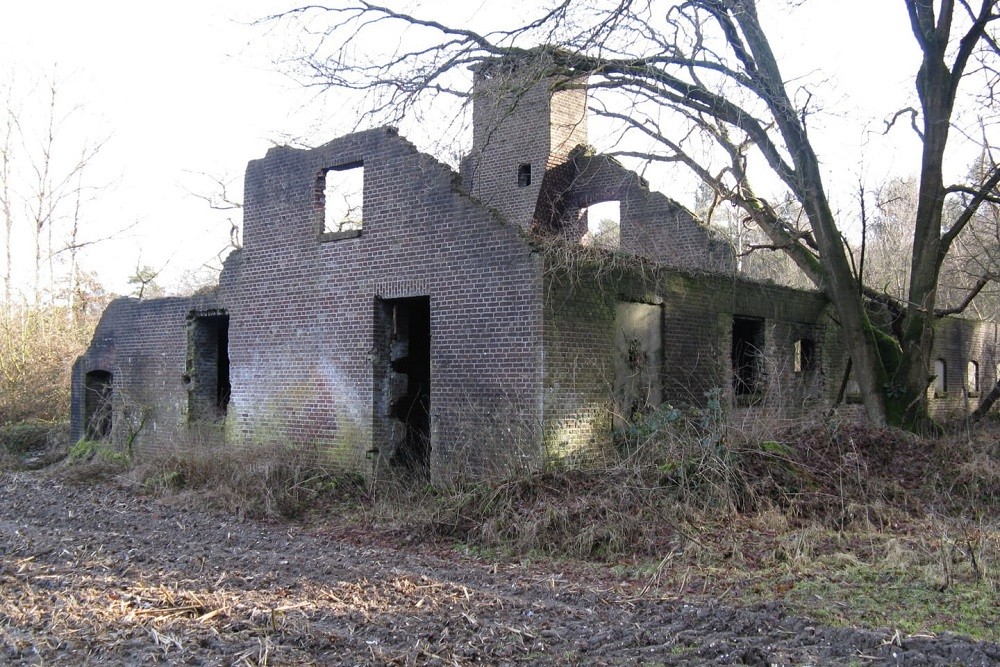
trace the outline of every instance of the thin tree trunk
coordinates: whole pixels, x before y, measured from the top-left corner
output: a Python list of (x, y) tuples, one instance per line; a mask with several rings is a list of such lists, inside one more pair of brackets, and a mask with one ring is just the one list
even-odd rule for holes
[(15, 125), (14, 112), (9, 107), (6, 111), (6, 123), (4, 141), (0, 158), (0, 195), (3, 199), (0, 203), (4, 220), (5, 269), (4, 274), (4, 302), (7, 308), (11, 308), (12, 278), (13, 213), (12, 209), (10, 180), (12, 172), (12, 148), (11, 143)]
[(980, 420), (989, 413), (994, 404), (1000, 399), (1000, 379), (994, 385), (990, 392), (983, 398), (978, 406), (970, 415), (970, 420), (976, 422)]

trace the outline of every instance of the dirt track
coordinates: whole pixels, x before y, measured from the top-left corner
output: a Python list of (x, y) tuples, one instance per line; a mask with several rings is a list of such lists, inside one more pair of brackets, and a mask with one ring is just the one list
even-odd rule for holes
[(0, 474), (0, 663), (4, 664), (377, 665), (641, 664), (858, 665), (1000, 665), (1000, 646), (950, 638), (893, 637), (889, 634), (813, 626), (806, 620), (785, 616), (777, 606), (745, 610), (656, 598), (651, 593), (582, 568), (490, 563), (466, 557), (450, 549), (416, 546), (409, 552), (386, 546), (364, 546), (364, 535), (348, 540), (335, 538), (320, 526), (250, 521), (140, 496), (108, 485), (80, 486), (59, 484), (36, 473)]

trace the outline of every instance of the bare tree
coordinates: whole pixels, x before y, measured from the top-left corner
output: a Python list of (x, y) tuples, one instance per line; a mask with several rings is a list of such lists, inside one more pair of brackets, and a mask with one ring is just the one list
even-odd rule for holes
[(187, 172), (188, 182), (182, 186), (189, 195), (203, 202), (212, 213), (213, 218), (210, 223), (213, 227), (221, 222), (228, 227), (228, 243), (212, 246), (205, 249), (211, 253), (199, 266), (183, 274), (177, 287), (179, 294), (192, 294), (216, 287), (226, 259), (232, 251), (239, 251), (242, 247), (241, 235), (242, 201), (235, 191), (242, 185), (242, 180), (227, 173), (195, 172)]
[(104, 146), (106, 139), (96, 141), (86, 140), (74, 146), (74, 139), (69, 139), (66, 124), (81, 108), (63, 104), (59, 89), (59, 81), (54, 71), (46, 79), (43, 87), (44, 99), (32, 99), (33, 92), (21, 94), (12, 78), (0, 91), (0, 106), (5, 114), (0, 129), (0, 213), (3, 217), (4, 269), (4, 302), (11, 304), (14, 266), (17, 249), (19, 232), (31, 239), (33, 246), (33, 275), (31, 286), (34, 304), (41, 304), (46, 295), (51, 296), (57, 281), (56, 259), (63, 253), (69, 252), (69, 294), (73, 293), (77, 270), (77, 250), (93, 242), (81, 240), (82, 208), (92, 194), (101, 188), (91, 184), (86, 177), (88, 167)]
[(12, 102), (10, 92), (12, 84), (8, 84), (5, 90), (7, 101), (4, 110), (4, 121), (2, 125), (3, 136), (0, 142), (0, 213), (3, 217), (5, 262), (4, 269), (4, 302), (8, 305), (11, 301), (12, 261), (14, 214), (13, 192), (14, 186), (12, 182), (13, 176), (14, 145), (17, 129), (17, 114)]
[(204, 202), (213, 211), (227, 213), (226, 220), (229, 226), (229, 246), (220, 251), (219, 256), (231, 250), (239, 250), (242, 246), (240, 235), (239, 216), (235, 216), (229, 213), (239, 213), (243, 207), (242, 201), (231, 191), (233, 184), (238, 180), (228, 174), (219, 175), (205, 172), (188, 172), (192, 176), (197, 177), (199, 185), (185, 188), (188, 194)]
[(133, 275), (128, 278), (128, 284), (136, 286), (132, 295), (141, 300), (152, 298), (162, 297), (165, 293), (162, 287), (155, 282), (165, 266), (157, 270), (145, 264), (140, 264), (141, 260), (138, 260)]
[(867, 250), (864, 275), (865, 283), (900, 303), (905, 300), (909, 278), (912, 240), (917, 198), (917, 179), (898, 177), (877, 186), (873, 192), (862, 192), (861, 196), (866, 198), (866, 232), (863, 239)]
[[(360, 0), (340, 0), (330, 7), (306, 6), (277, 17), (307, 23), (304, 34), (321, 38), (300, 61), (315, 83), (339, 91), (360, 91), (368, 96), (368, 118), (393, 123), (428, 100), (444, 95), (465, 95), (458, 72), (489, 59), (532, 60), (539, 77), (570, 87), (586, 79), (595, 95), (592, 112), (618, 123), (622, 133), (640, 136), (656, 148), (628, 153), (644, 159), (683, 165), (756, 224), (832, 302), (870, 420), (918, 427), (929, 424), (927, 406), (928, 368), (936, 318), (956, 308), (938, 309), (938, 291), (943, 261), (981, 205), (996, 193), (1000, 170), (993, 160), (977, 181), (946, 185), (943, 166), (958, 102), (973, 70), (985, 87), (976, 91), (987, 106), (1000, 79), (995, 28), (1000, 0), (901, 0), (899, 20), (908, 22), (921, 55), (914, 81), (919, 102), (916, 108), (902, 111), (889, 121), (907, 118), (923, 144), (908, 278), (903, 300), (859, 283), (825, 185), (820, 159), (808, 134), (814, 95), (806, 86), (790, 88), (772, 48), (771, 38), (760, 21), (755, 0), (621, 0), (605, 5), (575, 0), (564, 0), (539, 10), (534, 18), (513, 29), (478, 32)], [(777, 177), (804, 214), (802, 222), (788, 219), (775, 205), (758, 194), (753, 183)], [(366, 57), (365, 42), (386, 37), (384, 31), (395, 24), (401, 30), (401, 47), (375, 62)], [(873, 326), (864, 307), (868, 297), (885, 303), (896, 318), (892, 337)], [(962, 194), (953, 222), (946, 224), (944, 210)], [(707, 141), (723, 162), (706, 160), (702, 148)]]

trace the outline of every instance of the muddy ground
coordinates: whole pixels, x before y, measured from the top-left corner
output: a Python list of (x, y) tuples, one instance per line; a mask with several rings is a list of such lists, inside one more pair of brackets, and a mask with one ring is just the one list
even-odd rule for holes
[(447, 544), (415, 544), (329, 529), (324, 523), (262, 522), (211, 512), (177, 498), (151, 498), (111, 484), (75, 485), (38, 473), (0, 473), (0, 664), (23, 665), (465, 665), (470, 664), (649, 665), (1000, 665), (1000, 646), (951, 636), (931, 637), (825, 627), (785, 614), (777, 604), (737, 610), (712, 602), (676, 599), (643, 585), (622, 582), (607, 570), (572, 564), (496, 562), (471, 556)]

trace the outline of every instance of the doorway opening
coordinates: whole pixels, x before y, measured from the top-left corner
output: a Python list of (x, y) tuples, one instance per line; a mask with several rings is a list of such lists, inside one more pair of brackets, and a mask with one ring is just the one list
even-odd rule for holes
[(764, 320), (757, 318), (733, 317), (731, 358), (733, 371), (733, 388), (736, 396), (745, 396), (756, 394), (762, 391), (764, 387)]
[(430, 364), (430, 299), (426, 296), (376, 301), (376, 379), (375, 390), (376, 416), (382, 427), (379, 450), (391, 464), (417, 471), (429, 471), (431, 445), (430, 424), (431, 373)]
[(183, 378), (188, 387), (189, 397), (189, 422), (220, 420), (226, 416), (231, 391), (228, 346), (229, 315), (223, 312), (211, 311), (203, 314), (195, 313), (189, 315), (187, 370)]
[(95, 370), (85, 374), (85, 398), (84, 402), (85, 410), (85, 438), (94, 441), (105, 441), (111, 438), (113, 424), (112, 417), (113, 407), (112, 396), (113, 378), (110, 372), (102, 370)]

